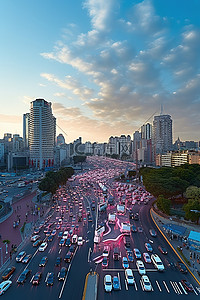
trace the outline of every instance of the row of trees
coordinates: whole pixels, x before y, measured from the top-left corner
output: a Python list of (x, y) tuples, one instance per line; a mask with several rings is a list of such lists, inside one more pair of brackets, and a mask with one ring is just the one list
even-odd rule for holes
[(200, 187), (200, 165), (192, 165), (186, 164), (181, 166), (172, 168), (168, 167), (163, 167), (158, 169), (152, 168), (141, 168), (140, 173), (143, 177), (143, 182), (147, 190), (157, 197), (160, 195), (162, 195), (167, 198), (171, 198), (180, 194), (184, 195), (183, 194), (189, 186), (193, 185), (199, 187)]
[(191, 186), (189, 187), (188, 187), (185, 194), (187, 199), (188, 199), (188, 203), (183, 206), (183, 210), (185, 211), (185, 218), (189, 220), (189, 219), (193, 221), (198, 223), (200, 216), (200, 188), (196, 186)]
[(66, 168), (61, 168), (60, 170), (56, 172), (52, 171), (47, 172), (45, 178), (41, 180), (40, 184), (39, 185), (39, 189), (42, 191), (50, 192), (53, 194), (55, 193), (59, 186), (60, 185), (64, 185), (67, 181), (74, 173), (74, 169), (70, 167), (64, 167)]

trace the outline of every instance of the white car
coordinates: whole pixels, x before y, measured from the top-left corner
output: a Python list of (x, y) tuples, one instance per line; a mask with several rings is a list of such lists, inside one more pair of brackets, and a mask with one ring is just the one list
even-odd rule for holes
[(79, 245), (83, 245), (83, 238), (84, 237), (80, 236), (79, 235), (77, 244)]
[(38, 250), (40, 251), (44, 251), (47, 247), (48, 243), (47, 245), (47, 242), (43, 242), (40, 246)]
[(143, 253), (143, 257), (146, 263), (151, 263), (151, 259), (149, 254), (147, 253)]
[(145, 291), (152, 291), (152, 286), (150, 281), (147, 275), (143, 275), (141, 278), (141, 283), (144, 290)]
[(69, 238), (68, 237), (68, 231), (65, 231), (63, 234), (62, 238), (65, 239)]
[(165, 269), (161, 259), (160, 258), (157, 254), (152, 254), (151, 257), (151, 259), (155, 267), (158, 271), (164, 271), (164, 269)]
[(104, 287), (106, 292), (111, 292), (112, 290), (112, 279), (111, 275), (105, 275), (104, 278)]
[(127, 283), (127, 284), (131, 285), (134, 284), (135, 280), (134, 279), (133, 273), (131, 269), (125, 269), (125, 275)]
[(109, 256), (110, 248), (109, 246), (104, 246), (103, 255), (104, 256)]
[(8, 280), (4, 281), (0, 284), (0, 295), (4, 294), (7, 289), (9, 288), (12, 283), (12, 281)]
[(136, 263), (137, 268), (140, 275), (145, 275), (146, 273), (146, 272), (143, 262), (139, 260), (137, 260)]
[(39, 235), (35, 235), (31, 237), (31, 241), (34, 242), (40, 238), (40, 236)]

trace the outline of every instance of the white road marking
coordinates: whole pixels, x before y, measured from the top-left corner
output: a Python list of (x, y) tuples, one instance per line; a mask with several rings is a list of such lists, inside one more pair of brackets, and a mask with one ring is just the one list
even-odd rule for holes
[(60, 249), (59, 251), (59, 255), (61, 253), (62, 249)]
[(134, 283), (136, 291), (138, 290), (135, 280), (134, 279)]
[(90, 258), (91, 248), (89, 248), (88, 255), (88, 262), (89, 264)]
[(48, 252), (49, 254), (51, 252), (52, 248), (50, 248)]
[(144, 287), (141, 280), (140, 279), (140, 283), (143, 291), (144, 291)]
[(187, 295), (187, 293), (181, 282), (179, 282), (179, 284), (181, 287), (184, 293)]
[(30, 283), (31, 283), (34, 277), (34, 275), (33, 275), (30, 281)]
[(118, 273), (118, 277), (120, 290), (121, 290), (121, 282), (119, 272)]
[[(197, 296), (198, 294), (194, 288), (193, 286), (193, 288), (194, 292)], [(198, 287), (195, 288), (198, 290), (199, 294), (200, 292), (200, 288)]]
[(48, 279), (49, 271), (46, 276), (45, 282), (47, 282), (47, 277)]
[(128, 289), (128, 287), (126, 279), (125, 281), (125, 287), (127, 291)]
[(157, 280), (156, 279), (156, 283), (160, 292), (162, 291), (162, 290)]
[(170, 292), (167, 285), (165, 281), (163, 281), (163, 283), (168, 293), (170, 293)]
[(175, 282), (175, 284), (179, 293), (179, 294), (183, 294), (177, 282)]

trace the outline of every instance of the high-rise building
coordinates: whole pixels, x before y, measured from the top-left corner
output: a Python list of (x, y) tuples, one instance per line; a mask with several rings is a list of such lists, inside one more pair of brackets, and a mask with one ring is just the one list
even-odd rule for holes
[(152, 125), (150, 123), (146, 123), (148, 124), (145, 124), (141, 126), (141, 138), (143, 139), (150, 140), (152, 136)]
[(23, 114), (23, 137), (25, 148), (28, 149), (29, 147), (29, 125), (30, 117), (30, 113), (25, 113), (27, 114)]
[(63, 135), (64, 134), (59, 134), (57, 137), (57, 146), (59, 146), (63, 144), (65, 144), (65, 139)]
[(159, 115), (161, 116), (156, 116), (154, 117), (153, 126), (153, 140), (154, 154), (165, 153), (168, 151), (172, 150), (172, 120), (170, 115)]
[(28, 139), (30, 151), (30, 166), (32, 166), (41, 169), (47, 167), (52, 167), (54, 164), (54, 151), (56, 131), (56, 120), (52, 113), (51, 103), (43, 99), (37, 99), (31, 102), (30, 114), (29, 127), (29, 139)]

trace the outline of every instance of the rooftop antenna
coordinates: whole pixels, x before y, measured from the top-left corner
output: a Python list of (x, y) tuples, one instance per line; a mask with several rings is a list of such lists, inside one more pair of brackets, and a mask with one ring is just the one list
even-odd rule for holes
[(163, 103), (161, 103), (161, 108), (160, 115), (163, 115)]

